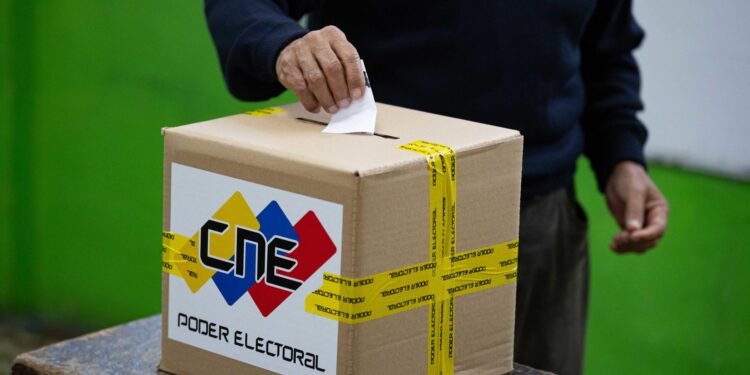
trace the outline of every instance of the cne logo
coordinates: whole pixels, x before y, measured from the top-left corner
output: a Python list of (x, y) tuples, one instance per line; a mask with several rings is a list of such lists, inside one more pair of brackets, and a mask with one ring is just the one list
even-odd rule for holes
[(291, 239), (275, 236), (268, 242), (262, 232), (238, 226), (235, 231), (235, 245), (234, 262), (211, 256), (209, 252), (209, 240), (211, 231), (222, 234), (229, 228), (229, 224), (214, 220), (209, 220), (201, 227), (199, 252), (200, 259), (204, 266), (227, 274), (234, 268), (234, 277), (245, 278), (245, 260), (247, 247), (251, 246), (255, 248), (256, 265), (255, 276), (256, 283), (265, 279), (269, 285), (294, 292), (302, 285), (301, 281), (277, 273), (277, 269), (292, 271), (298, 263), (293, 259), (282, 255), (295, 249), (298, 243)]
[(309, 211), (293, 224), (276, 201), (272, 201), (256, 216), (240, 192), (235, 192), (211, 218), (207, 220), (188, 242), (181, 248), (180, 252), (185, 262), (176, 263), (191, 291), (195, 294), (210, 278), (227, 303), (232, 305), (248, 294), (264, 317), (269, 315), (294, 293), (321, 267), (336, 253), (337, 248), (313, 211)]

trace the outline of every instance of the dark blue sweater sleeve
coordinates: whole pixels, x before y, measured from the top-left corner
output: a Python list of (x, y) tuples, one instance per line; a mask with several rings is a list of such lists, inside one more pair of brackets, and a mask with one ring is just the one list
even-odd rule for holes
[(644, 108), (640, 98), (640, 73), (632, 52), (643, 41), (644, 33), (632, 16), (632, 0), (599, 0), (586, 28), (582, 43), (582, 66), (586, 95), (586, 100), (582, 123), (585, 139), (585, 153), (588, 157), (597, 177), (599, 189), (603, 191), (615, 165), (622, 161), (634, 161), (646, 167), (643, 150), (647, 135), (647, 130), (635, 114)]
[(229, 90), (237, 99), (251, 101), (265, 100), (278, 95), (284, 91), (284, 87), (278, 82), (275, 70), (276, 60), (281, 50), (290, 42), (304, 35), (308, 31), (295, 21), (310, 9), (312, 1), (258, 0), (205, 0), (205, 12), (209, 28), (218, 52), (223, 75)]

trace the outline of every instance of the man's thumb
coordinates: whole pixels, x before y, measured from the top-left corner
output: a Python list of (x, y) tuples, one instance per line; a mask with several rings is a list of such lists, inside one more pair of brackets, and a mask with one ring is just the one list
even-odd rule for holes
[(629, 195), (625, 203), (625, 218), (624, 216), (625, 229), (629, 231), (634, 231), (642, 228), (644, 216), (645, 192), (636, 190), (632, 192)]

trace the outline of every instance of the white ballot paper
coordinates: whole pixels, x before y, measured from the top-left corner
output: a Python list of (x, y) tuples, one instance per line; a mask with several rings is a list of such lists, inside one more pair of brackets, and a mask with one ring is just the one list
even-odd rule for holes
[(329, 123), (322, 132), (327, 133), (349, 133), (374, 134), (377, 113), (377, 109), (370, 83), (364, 66), (364, 62), (360, 59), (360, 64), (364, 74), (366, 87), (364, 95), (359, 99), (352, 101), (350, 106), (333, 114)]

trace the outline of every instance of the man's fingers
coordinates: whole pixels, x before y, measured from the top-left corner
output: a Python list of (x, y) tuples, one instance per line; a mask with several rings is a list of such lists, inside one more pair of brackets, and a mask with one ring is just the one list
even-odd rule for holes
[(320, 108), (320, 105), (313, 94), (308, 90), (306, 81), (302, 72), (298, 67), (298, 63), (294, 54), (291, 54), (279, 60), (278, 69), (279, 80), (285, 87), (295, 92), (295, 93), (306, 110), (315, 113), (319, 112)]
[(284, 51), (279, 59), (277, 63), (277, 73), (280, 83), (286, 87), (296, 92), (307, 89), (307, 85), (301, 70), (299, 68), (297, 59), (295, 53), (288, 53)]
[(276, 72), (281, 83), (295, 92), (306, 109), (316, 112), (320, 106), (329, 113), (334, 113), (341, 109), (349, 106), (353, 97), (358, 98), (364, 94), (364, 78), (359, 65), (359, 58), (354, 48), (347, 40), (343, 32), (335, 26), (327, 26), (319, 30), (310, 32), (286, 46), (280, 53), (276, 63)]
[(313, 113), (318, 113), (320, 110), (320, 105), (313, 94), (309, 90), (305, 89), (304, 90), (296, 91), (295, 93), (306, 110)]
[(320, 68), (316, 60), (309, 48), (301, 48), (297, 50), (297, 58), (306, 82), (308, 90), (315, 96), (315, 98), (327, 112), (332, 113), (336, 112), (338, 108), (335, 103), (332, 95), (326, 82), (326, 77)]
[(644, 217), (644, 209), (646, 196), (645, 191), (635, 188), (627, 195), (625, 203), (624, 222), (625, 227), (623, 228), (631, 232), (642, 228)]
[(344, 40), (335, 42), (331, 45), (339, 60), (342, 62), (346, 77), (346, 80), (350, 97), (357, 100), (363, 96), (365, 89), (365, 83), (364, 76), (360, 64), (360, 58), (355, 48), (349, 42)]
[(610, 246), (615, 252), (620, 253), (629, 253), (627, 252), (641, 253), (645, 252), (654, 247), (658, 244), (658, 238), (653, 240), (634, 242), (630, 242), (630, 241), (618, 244), (614, 243)]
[(644, 167), (634, 162), (627, 161), (617, 164), (608, 182), (606, 192), (607, 200), (610, 210), (616, 218), (623, 230), (614, 236), (610, 246), (615, 252), (644, 252), (656, 246), (666, 229), (668, 212), (668, 206), (667, 201), (645, 172)]
[(345, 76), (344, 68), (342, 63), (328, 44), (314, 48), (313, 53), (318, 63), (325, 75), (326, 81), (336, 103), (339, 108), (346, 108), (350, 105), (349, 93)]
[(610, 248), (616, 252), (620, 253), (633, 252), (644, 252), (654, 247), (658, 244), (659, 238), (655, 238), (653, 239), (636, 241), (631, 238), (626, 232), (622, 232), (626, 234), (625, 238), (616, 236), (610, 244)]
[(630, 239), (633, 241), (641, 241), (657, 239), (663, 235), (666, 229), (667, 217), (667, 210), (665, 206), (661, 205), (657, 205), (649, 209), (647, 217), (647, 224), (645, 228), (635, 231), (630, 234)]
[(619, 243), (624, 242), (628, 240), (629, 234), (627, 231), (623, 230), (615, 235), (613, 239), (613, 240), (615, 243)]
[(645, 238), (634, 238), (633, 233), (623, 230), (614, 236), (609, 247), (616, 252), (622, 253), (625, 252), (644, 252), (656, 246), (661, 236), (656, 236)]

